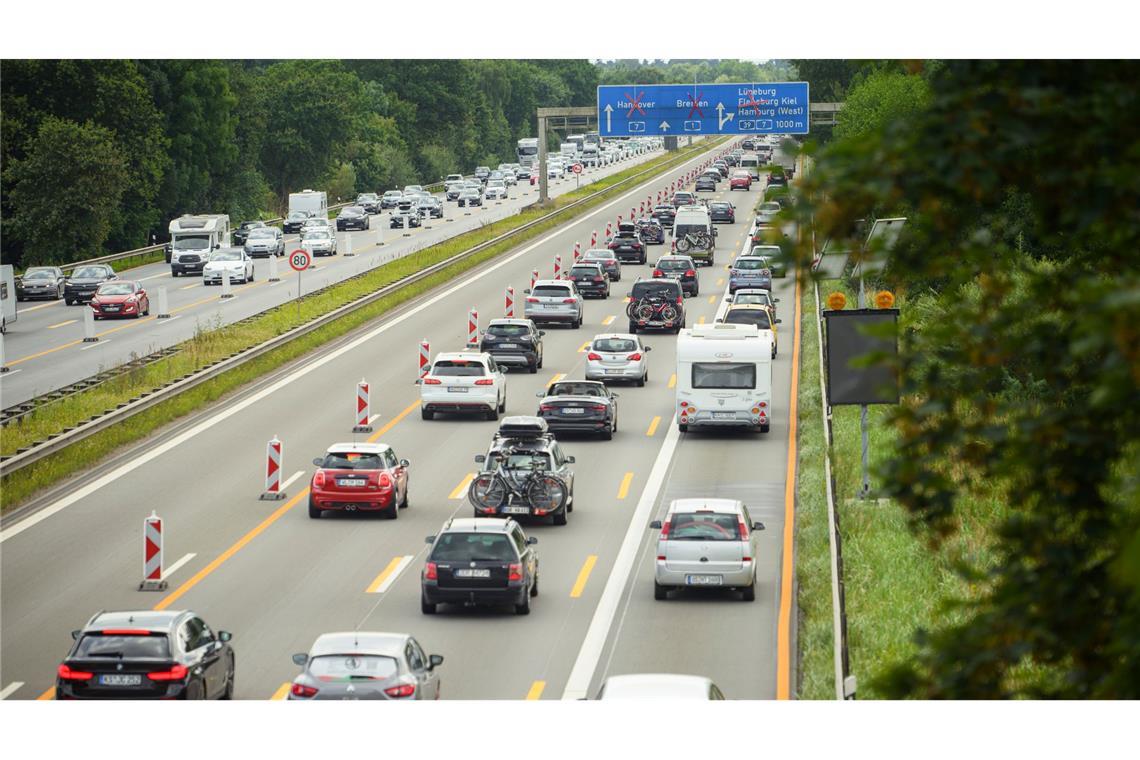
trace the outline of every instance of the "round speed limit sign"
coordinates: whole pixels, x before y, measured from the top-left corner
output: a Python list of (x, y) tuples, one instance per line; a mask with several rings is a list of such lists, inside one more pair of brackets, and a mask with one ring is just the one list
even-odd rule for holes
[(304, 271), (311, 266), (311, 257), (309, 253), (302, 249), (296, 249), (290, 255), (289, 262), (292, 269), (298, 272)]
[(583, 169), (581, 164), (575, 163), (572, 167), (572, 171), (576, 174), (581, 173)]

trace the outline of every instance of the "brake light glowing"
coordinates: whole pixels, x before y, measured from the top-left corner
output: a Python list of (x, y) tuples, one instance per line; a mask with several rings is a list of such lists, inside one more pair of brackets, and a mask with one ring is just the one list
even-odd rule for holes
[(653, 273), (653, 277), (660, 277), (664, 276), (663, 270), (659, 269), (655, 269)]
[(405, 698), (414, 696), (415, 692), (415, 684), (401, 684), (401, 685), (390, 687), (384, 690), (385, 694), (394, 698)]
[(688, 277), (695, 277), (696, 275), (696, 271), (692, 269), (690, 269), (685, 272), (685, 276)]
[(188, 670), (185, 665), (176, 664), (169, 670), (152, 672), (147, 674), (149, 679), (155, 681), (176, 681), (183, 680), (188, 675)]
[(428, 561), (425, 565), (425, 572), (424, 577), (428, 580), (438, 580), (437, 567), (436, 563)]
[(424, 385), (441, 385), (442, 381), (436, 378), (429, 377), (425, 377), (423, 381)]
[(508, 570), (508, 581), (522, 581), (522, 567), (521, 563), (510, 563)]
[(324, 487), (326, 484), (326, 473), (322, 470), (318, 470), (314, 477), (313, 483), (314, 487)]
[(593, 352), (587, 353), (587, 359), (590, 361), (599, 361), (603, 358), (598, 354)]
[(478, 386), (488, 386), (493, 385), (494, 381), (488, 377), (483, 379), (476, 380), (474, 384)]
[(93, 678), (93, 673), (81, 671), (73, 670), (66, 664), (60, 664), (57, 670), (57, 674), (60, 679), (67, 680), (72, 680), (85, 681)]
[(315, 696), (318, 692), (317, 688), (298, 683), (294, 683), (291, 688), (291, 692), (293, 696), (308, 698)]

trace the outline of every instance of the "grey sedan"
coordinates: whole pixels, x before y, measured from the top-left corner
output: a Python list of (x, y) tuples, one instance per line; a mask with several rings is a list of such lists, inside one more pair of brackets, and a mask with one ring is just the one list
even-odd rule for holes
[(292, 682), (288, 699), (293, 700), (361, 700), (415, 700), (438, 699), (440, 695), (440, 678), (437, 667), (444, 661), (441, 655), (425, 655), (419, 643), (409, 634), (376, 632), (343, 632), (322, 634), (314, 643), (307, 654), (294, 654), (293, 661), (304, 669)]

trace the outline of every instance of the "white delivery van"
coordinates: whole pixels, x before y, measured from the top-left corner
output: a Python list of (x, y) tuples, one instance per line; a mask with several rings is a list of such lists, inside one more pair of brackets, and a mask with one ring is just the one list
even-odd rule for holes
[(328, 219), (327, 193), (323, 191), (314, 191), (306, 188), (303, 192), (289, 194), (289, 213), (297, 211), (307, 213), (311, 218)]
[(742, 156), (740, 164), (740, 168), (747, 170), (754, 181), (758, 181), (760, 176), (760, 169), (761, 163), (760, 159), (756, 154)]
[(712, 223), (708, 208), (703, 205), (683, 205), (676, 209), (672, 231), (677, 253), (692, 257), (696, 264), (712, 265), (715, 246), (716, 231)]
[(17, 299), (15, 285), (14, 269), (13, 265), (0, 265), (0, 306), (2, 306), (2, 317), (0, 317), (0, 333), (6, 332), (8, 324), (17, 321)]
[(711, 426), (742, 426), (765, 433), (769, 431), (772, 418), (772, 339), (752, 325), (728, 324), (699, 325), (681, 331), (677, 344), (676, 413), (680, 432), (688, 432), (690, 427)]
[(194, 273), (201, 273), (212, 251), (222, 247), (231, 247), (230, 221), (228, 215), (184, 215), (171, 221), (168, 228), (171, 239), (169, 245), (172, 276)]

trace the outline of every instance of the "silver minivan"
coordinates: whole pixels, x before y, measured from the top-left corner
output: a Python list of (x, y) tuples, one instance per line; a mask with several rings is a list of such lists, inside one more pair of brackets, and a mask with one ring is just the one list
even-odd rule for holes
[(740, 500), (717, 498), (686, 498), (671, 501), (663, 521), (653, 521), (649, 526), (660, 531), (655, 558), (654, 599), (667, 600), (669, 591), (675, 588), (728, 588), (741, 591), (743, 601), (755, 601), (756, 532), (765, 529), (762, 523), (752, 521), (746, 506)]
[(556, 322), (567, 323), (574, 329), (581, 327), (583, 319), (583, 299), (572, 281), (564, 280), (537, 280), (533, 288), (525, 290), (526, 298), (524, 309), (524, 318), (533, 320), (536, 324), (542, 322)]

